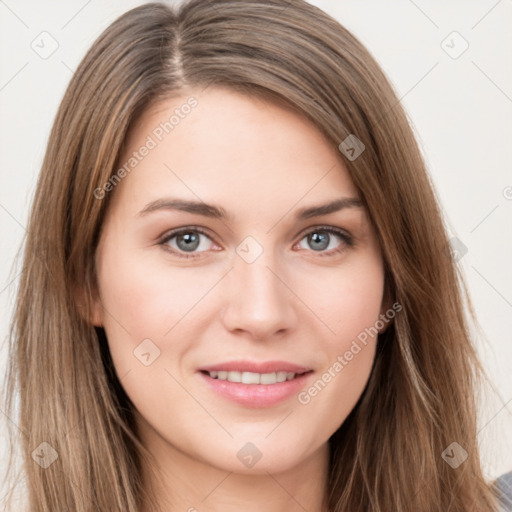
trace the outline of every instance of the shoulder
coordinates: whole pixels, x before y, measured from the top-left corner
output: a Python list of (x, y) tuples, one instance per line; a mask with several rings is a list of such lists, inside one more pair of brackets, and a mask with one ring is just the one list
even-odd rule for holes
[(512, 512), (512, 471), (499, 477), (494, 483), (494, 485), (497, 489), (499, 498), (502, 508), (500, 512)]

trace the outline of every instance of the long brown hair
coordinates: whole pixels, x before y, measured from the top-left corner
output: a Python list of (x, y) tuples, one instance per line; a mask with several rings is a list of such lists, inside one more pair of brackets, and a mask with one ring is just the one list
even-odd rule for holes
[[(301, 0), (192, 0), (175, 9), (154, 2), (131, 10), (112, 23), (94, 43), (75, 72), (58, 110), (41, 170), (27, 230), (24, 259), (10, 337), (10, 363), (7, 380), (7, 412), (19, 427), (11, 434), (21, 442), (29, 512), (67, 510), (137, 512), (149, 499), (141, 482), (141, 460), (151, 458), (135, 435), (131, 405), (113, 369), (103, 331), (87, 323), (88, 307), (75, 299), (78, 288), (90, 299), (96, 292), (94, 257), (102, 224), (112, 193), (98, 200), (96, 192), (116, 171), (128, 131), (151, 104), (194, 87), (222, 86), (291, 106), (317, 126), (336, 148), (352, 134), (366, 146), (357, 158), (342, 157), (369, 213), (383, 249), (388, 293), (403, 309), (379, 340), (372, 374), (356, 407), (330, 439), (330, 463), (327, 500), (331, 511), (445, 511), (460, 512), (492, 510), (496, 508), (492, 486), (484, 480), (478, 449), (476, 423), (478, 389), (485, 375), (471, 341), (464, 307), (468, 296), (450, 252), (440, 209), (412, 131), (394, 90), (373, 57), (350, 32), (322, 11)], [(455, 441), (467, 454), (467, 459), (455, 469), (441, 455)], [(35, 459), (53, 460), (45, 470)]]

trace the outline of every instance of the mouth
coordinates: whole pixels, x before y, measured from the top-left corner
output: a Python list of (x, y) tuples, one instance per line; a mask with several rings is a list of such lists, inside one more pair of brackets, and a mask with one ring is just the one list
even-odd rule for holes
[(291, 398), (307, 385), (313, 372), (310, 368), (283, 362), (251, 363), (251, 362), (225, 362), (216, 366), (200, 368), (198, 372), (206, 386), (206, 391), (214, 394), (244, 407), (257, 408), (268, 408)]

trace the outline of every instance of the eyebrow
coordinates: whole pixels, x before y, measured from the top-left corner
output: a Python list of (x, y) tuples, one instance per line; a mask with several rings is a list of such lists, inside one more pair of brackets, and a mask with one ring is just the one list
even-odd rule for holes
[[(171, 198), (163, 198), (148, 203), (136, 216), (145, 216), (155, 211), (168, 210), (176, 210), (221, 220), (233, 220), (233, 216), (227, 212), (224, 208), (199, 201), (194, 201)], [(349, 208), (364, 208), (360, 199), (353, 197), (337, 199), (325, 204), (302, 208), (296, 211), (295, 216), (295, 220), (303, 220), (315, 217), (329, 214)]]

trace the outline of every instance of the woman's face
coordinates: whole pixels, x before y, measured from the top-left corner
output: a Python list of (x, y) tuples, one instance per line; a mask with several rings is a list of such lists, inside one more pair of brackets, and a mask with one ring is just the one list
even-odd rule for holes
[(96, 256), (99, 291), (93, 322), (104, 327), (116, 372), (135, 407), (139, 434), (159, 459), (182, 457), (231, 472), (273, 472), (295, 467), (308, 458), (325, 452), (327, 441), (353, 409), (369, 378), (376, 347), (375, 323), (382, 325), (384, 271), (377, 239), (340, 154), (311, 123), (289, 109), (210, 86), (206, 91), (165, 101), (146, 112), (129, 136), (120, 167), (127, 163), (120, 182), (104, 186), (97, 199), (113, 193)]

